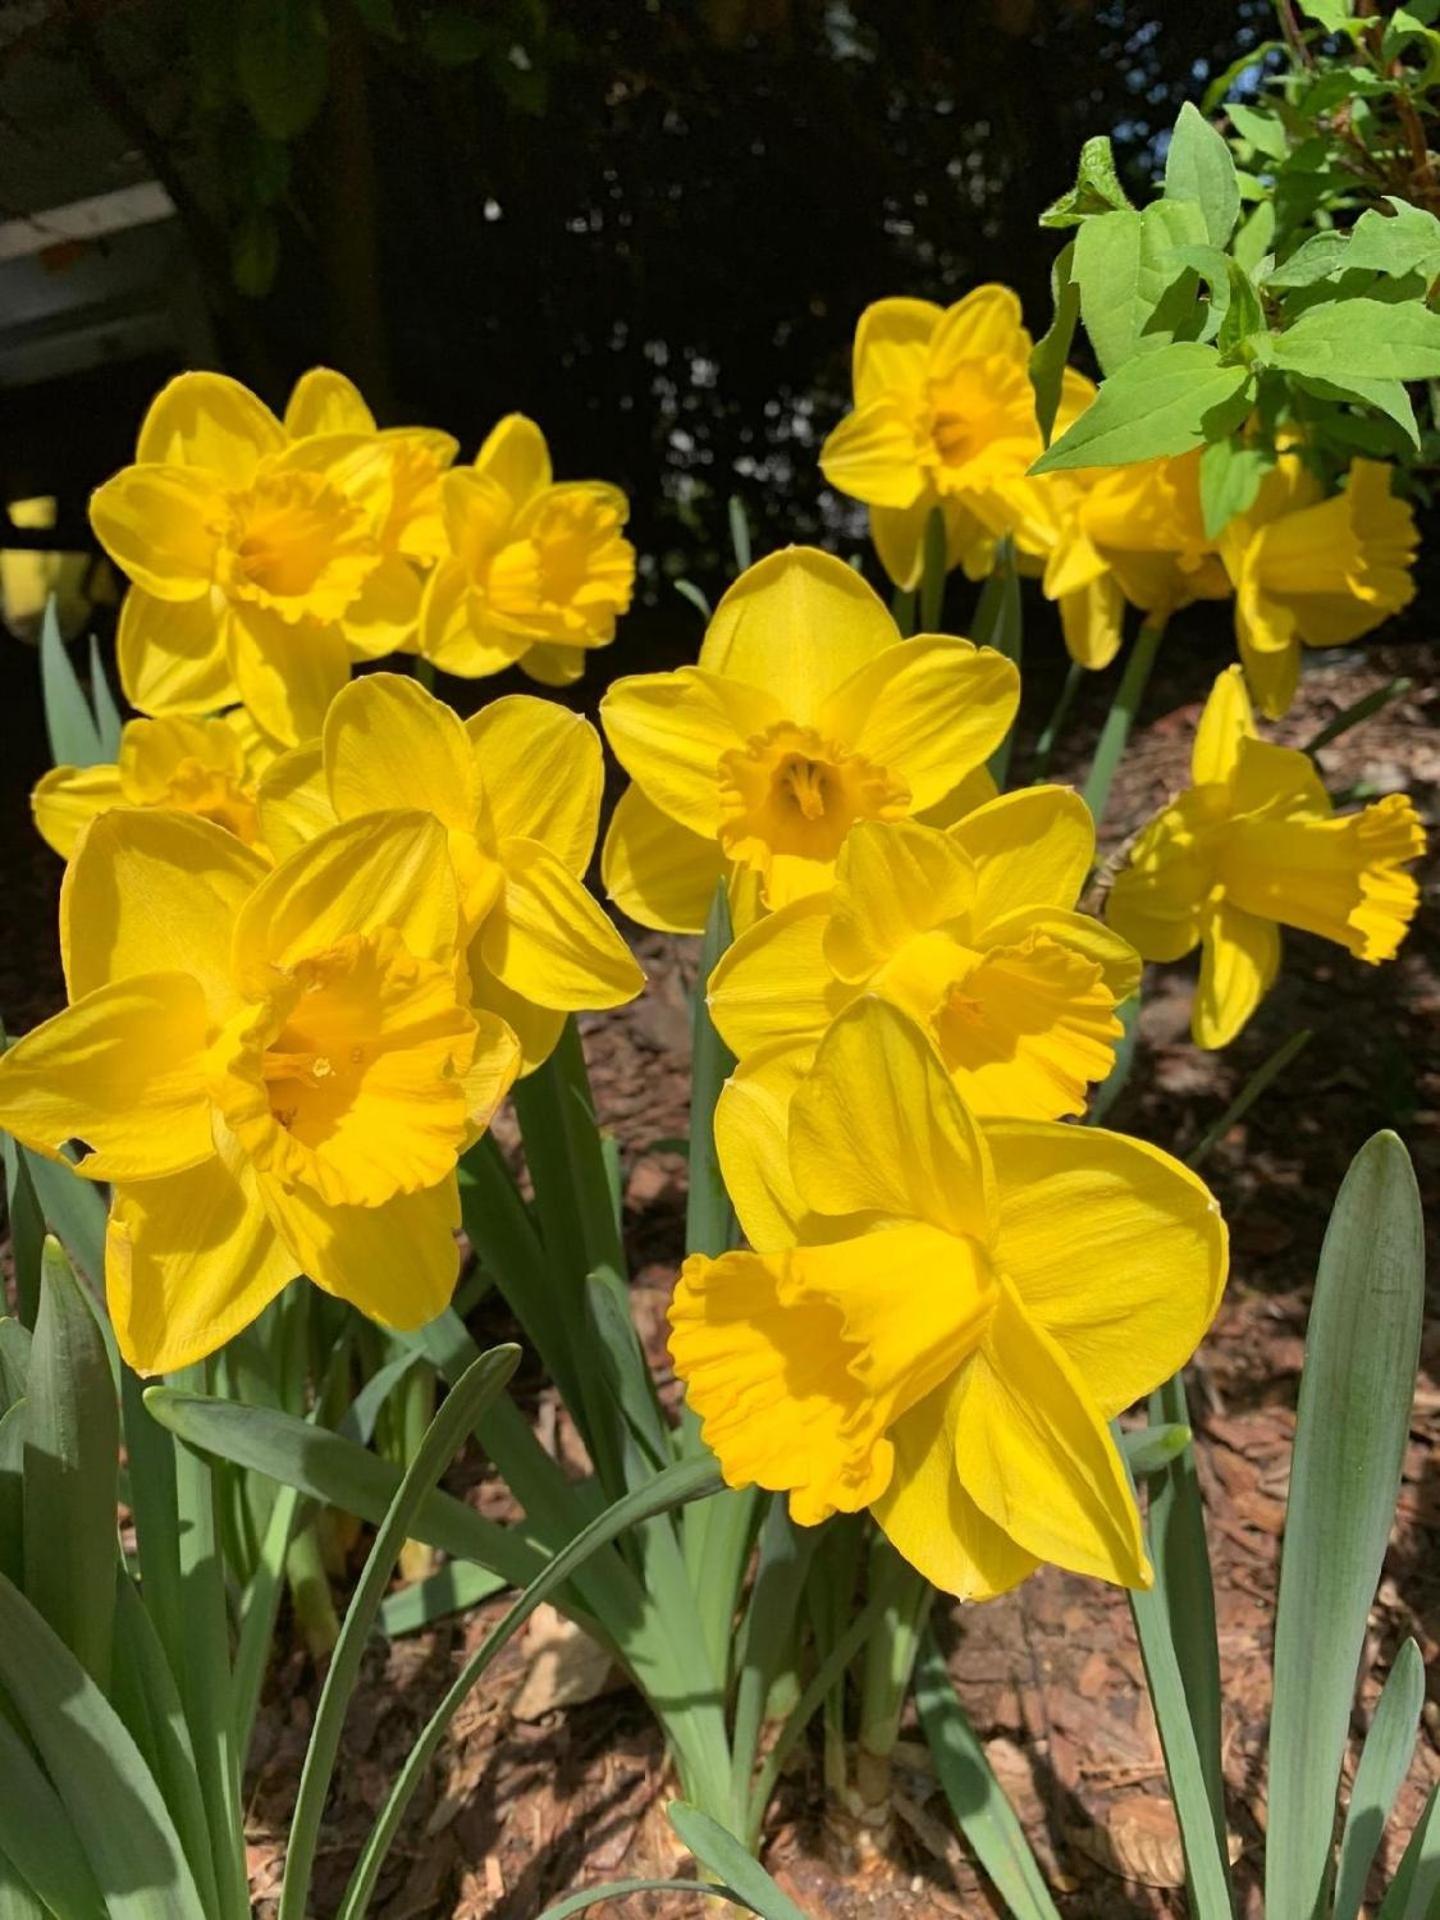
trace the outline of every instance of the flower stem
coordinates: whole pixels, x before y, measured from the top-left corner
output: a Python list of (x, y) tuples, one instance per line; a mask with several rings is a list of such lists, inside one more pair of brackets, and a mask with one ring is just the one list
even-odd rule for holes
[(1098, 827), (1102, 821), (1114, 776), (1122, 757), (1164, 633), (1164, 616), (1149, 618), (1139, 632), (1102, 730), (1083, 795)]
[(920, 631), (927, 633), (939, 632), (942, 619), (947, 569), (947, 544), (945, 522), (939, 506), (931, 509), (925, 528), (923, 570), (919, 591)]
[(414, 677), (420, 685), (432, 693), (435, 687), (436, 671), (432, 662), (422, 654), (415, 653), (413, 667)]
[(891, 1760), (923, 1630), (934, 1598), (933, 1586), (877, 1532), (872, 1551), (870, 1573), (871, 1604), (880, 1601), (880, 1615), (865, 1644), (862, 1663), (859, 1731), (856, 1766), (861, 1817), (868, 1824), (883, 1824), (888, 1812)]
[(1033, 778), (1038, 782), (1046, 777), (1054, 750), (1086, 670), (1076, 661), (1070, 660), (1059, 698), (1037, 742), (1033, 767)]
[[(994, 565), (981, 591), (972, 624), (970, 637), (976, 645), (990, 647), (1019, 666), (1022, 658), (1023, 644), (1022, 608), (1013, 540), (1003, 535), (996, 543)], [(1014, 726), (990, 758), (989, 770), (998, 787), (1003, 790), (1007, 780), (1014, 739)]]

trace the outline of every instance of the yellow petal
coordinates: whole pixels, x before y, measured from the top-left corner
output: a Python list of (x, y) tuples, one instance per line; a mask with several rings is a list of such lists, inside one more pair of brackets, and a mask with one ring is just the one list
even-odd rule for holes
[(284, 416), (284, 428), (293, 437), (336, 434), (371, 434), (377, 431), (375, 418), (356, 385), (343, 374), (325, 367), (310, 368), (297, 380), (287, 403)]
[(503, 418), (488, 435), (474, 462), (475, 470), (498, 482), (518, 509), (552, 483), (553, 475), (549, 452), (543, 433), (536, 423), (523, 414), (513, 413)]
[(454, 1237), (460, 1218), (457, 1182), (453, 1174), (433, 1188), (418, 1193), (402, 1194), (377, 1207), (332, 1206), (305, 1186), (286, 1187), (276, 1179), (261, 1177), (260, 1189), (276, 1229), (305, 1273), (323, 1290), (347, 1302), (382, 1325), (402, 1331), (425, 1325), (448, 1307), (458, 1274), (458, 1251)]
[(298, 1262), (278, 1238), (259, 1199), (253, 1176), (242, 1164), (237, 1173), (217, 1156), (185, 1173), (119, 1186), (114, 1193), (106, 1243), (106, 1299), (121, 1354), (142, 1375), (174, 1371), (213, 1353), (252, 1322), (298, 1272)]
[(68, 1141), (80, 1140), (91, 1150), (78, 1163), (86, 1177), (103, 1180), (143, 1178), (180, 1171), (212, 1156), (214, 1148), (204, 1070), (208, 1013), (201, 986), (185, 973), (159, 972), (131, 977), (97, 989), (23, 1036), (0, 1059), (0, 1125), (29, 1147), (54, 1158)]
[(887, 824), (862, 822), (851, 830), (840, 853), (831, 905), (831, 920), (822, 942), (827, 966), (845, 982), (865, 982), (919, 934), (969, 912), (974, 898), (975, 871), (965, 852), (940, 830), (905, 822)]
[(1201, 790), (1192, 789), (1158, 814), (1141, 833), (1127, 865), (1116, 878), (1106, 902), (1106, 922), (1147, 960), (1165, 962), (1181, 959), (1200, 942), (1206, 900), (1216, 879), (1213, 821)]
[(680, 825), (648, 799), (637, 784), (626, 787), (616, 805), (602, 848), (601, 872), (606, 892), (623, 913), (645, 926), (668, 932), (702, 933), (717, 886), (726, 868), (718, 842)]
[(928, 471), (920, 464), (921, 445), (912, 408), (883, 395), (854, 409), (828, 434), (820, 449), (819, 464), (826, 481), (840, 492), (874, 507), (909, 510), (928, 493)]
[(263, 998), (273, 983), (274, 969), (288, 969), (304, 958), (323, 954), (351, 934), (369, 934), (393, 927), (414, 957), (449, 964), (455, 955), (459, 923), (457, 896), (445, 830), (433, 817), (415, 812), (387, 812), (340, 823), (299, 849), (264, 879), (245, 904), (235, 925), (233, 957), (235, 977), (249, 997)]
[(1042, 934), (1097, 965), (1110, 996), (1117, 1004), (1138, 991), (1143, 970), (1141, 958), (1129, 942), (1087, 914), (1050, 907), (1023, 908), (991, 923), (979, 945), (984, 949), (1019, 946), (1030, 934)]
[(1145, 1587), (1152, 1582), (1135, 1501), (1110, 1433), (1079, 1373), (1058, 1343), (1031, 1318), (1009, 1285), (1003, 1282), (981, 1351), (965, 1368), (955, 1427), (957, 1469), (964, 1487), (984, 1513), (1025, 1550), (1070, 1570), (1123, 1585)]
[(549, 850), (535, 841), (516, 839), (501, 842), (500, 855), (505, 872), (504, 892), (480, 932), (480, 950), (486, 966), (512, 991), (540, 1005), (569, 1010), (596, 1009), (622, 1005), (643, 991), (645, 977), (614, 926), (587, 890)]
[(1040, 1564), (982, 1512), (961, 1484), (956, 1467), (956, 1428), (965, 1389), (962, 1378), (945, 1384), (905, 1414), (889, 1431), (895, 1461), (889, 1485), (873, 1504), (875, 1518), (895, 1548), (939, 1589), (967, 1600), (985, 1600), (1012, 1589)]
[[(796, 1090), (813, 1063), (814, 1047), (807, 1042), (782, 1041), (757, 1050), (740, 1063), (722, 1088), (714, 1118), (716, 1148), (725, 1183), (746, 1240), (763, 1253), (795, 1244), (798, 1239), (814, 1237), (815, 1220), (796, 1190), (789, 1163), (790, 1109)], [(818, 1223), (829, 1230), (833, 1222)]]
[(476, 1030), (474, 1059), (463, 1077), (467, 1103), (468, 1124), (462, 1151), (471, 1145), (487, 1131), (495, 1114), (509, 1093), (522, 1067), (522, 1047), (516, 1032), (501, 1015), (481, 1008), (473, 1013)]
[(1208, 911), (1204, 929), (1199, 983), (1192, 1011), (1192, 1033), (1197, 1046), (1213, 1049), (1223, 1048), (1238, 1036), (1271, 986), (1278, 971), (1281, 954), (1280, 929), (1271, 921), (1247, 912), (1229, 900), (1219, 901)]
[(1233, 665), (1218, 676), (1208, 697), (1198, 725), (1192, 751), (1192, 780), (1195, 785), (1228, 781), (1238, 766), (1242, 740), (1255, 737), (1255, 724), (1242, 669)]
[(414, 566), (400, 554), (389, 554), (372, 570), (340, 623), (346, 644), (357, 658), (378, 659), (390, 653), (410, 649), (418, 628), (422, 598), (422, 579)]
[(948, 828), (998, 797), (998, 789), (988, 767), (983, 764), (977, 767), (935, 805), (918, 811), (914, 816), (920, 824), (942, 828)]
[(903, 394), (917, 404), (924, 404), (929, 342), (943, 316), (943, 309), (931, 301), (895, 296), (872, 303), (862, 312), (856, 329), (853, 351), (853, 384), (857, 407), (887, 392)]
[(912, 592), (918, 587), (923, 571), (925, 535), (929, 516), (936, 503), (933, 493), (928, 487), (909, 508), (872, 505), (868, 511), (871, 537), (882, 566), (895, 587)]
[(540, 684), (553, 687), (566, 687), (576, 684), (583, 676), (588, 648), (541, 641), (530, 646), (518, 663), (525, 674)]
[(329, 704), (349, 677), (350, 657), (338, 628), (312, 621), (290, 624), (268, 609), (236, 602), (229, 608), (227, 633), (231, 667), (243, 702), (268, 734), (289, 746), (319, 735)]
[(1268, 719), (1280, 719), (1288, 712), (1298, 686), (1302, 651), (1297, 639), (1281, 646), (1258, 645), (1259, 634), (1254, 621), (1240, 620), (1237, 601), (1237, 637), (1246, 679), (1262, 714)]
[(163, 601), (188, 601), (209, 593), (214, 575), (219, 537), (227, 512), (223, 495), (202, 471), (175, 465), (136, 466), (123, 469), (91, 495), (89, 510), (92, 526), (104, 549), (134, 583)]
[(994, 1198), (989, 1159), (974, 1120), (952, 1086), (933, 1047), (917, 1025), (890, 1005), (867, 995), (838, 1017), (821, 1043), (813, 1069), (795, 1095), (790, 1118), (791, 1167), (800, 1196), (815, 1212), (838, 1215), (867, 1211), (926, 1223), (985, 1241), (989, 1233)]
[(749, 738), (780, 722), (785, 717), (775, 694), (711, 671), (685, 667), (673, 673), (623, 677), (611, 685), (600, 705), (601, 721), (613, 752), (624, 768), (658, 808), (694, 832), (713, 838), (722, 822), (720, 760), (727, 752), (743, 749)]
[(858, 670), (827, 698), (818, 724), (821, 733), (839, 741), (909, 784), (913, 812), (935, 805), (998, 746), (1010, 729), (1019, 700), (1019, 675), (1014, 663), (992, 650), (946, 636), (924, 635), (896, 644)]
[(1059, 607), (1063, 637), (1070, 657), (1084, 668), (1097, 672), (1109, 665), (1119, 651), (1123, 640), (1125, 599), (1112, 574), (1105, 573), (1084, 585), (1059, 596)]
[(229, 960), (233, 927), (241, 906), (269, 871), (264, 860), (232, 834), (198, 816), (157, 810), (114, 809), (94, 821), (83, 833), (62, 887), (60, 917), (62, 955), (72, 1002), (111, 982), (160, 971), (181, 971), (200, 981), (215, 1018), (221, 1018), (235, 1002)]
[(854, 570), (834, 556), (812, 548), (794, 547), (772, 554), (745, 571), (720, 600), (702, 645), (698, 665), (710, 672), (768, 691), (777, 705), (772, 718), (813, 725), (827, 696), (873, 657), (899, 640), (898, 629), (882, 601)]
[(250, 484), (260, 460), (283, 449), (285, 432), (268, 407), (240, 383), (223, 374), (202, 371), (184, 373), (171, 380), (153, 402), (140, 429), (136, 457), (141, 463), (162, 463), (206, 470), (227, 488), (242, 489)]
[(238, 737), (224, 721), (169, 715), (156, 719), (136, 719), (123, 727), (118, 756), (118, 766), (126, 794), (137, 804), (162, 804), (169, 795), (176, 772), (188, 759), (238, 782), (245, 777), (244, 755)]
[(994, 1162), (999, 1198), (997, 1257), (1032, 1318), (1064, 1348), (1103, 1417), (1113, 1417), (1176, 1372), (1194, 1351), (1217, 1311), (1228, 1270), (1227, 1234), (1218, 1207), (1202, 1181), (1171, 1156), (1147, 1143), (1100, 1130), (1014, 1120), (986, 1121), (983, 1131)]
[(466, 567), (458, 560), (441, 559), (432, 570), (423, 593), (419, 625), (420, 652), (444, 672), (467, 678), (481, 677), (501, 671), (518, 660), (530, 644), (526, 636), (501, 629), (484, 619), (483, 607), (471, 591)]
[(292, 749), (276, 758), (260, 777), (258, 801), (263, 841), (278, 863), (336, 822), (324, 769), (321, 744), (317, 741)]
[(464, 723), (497, 837), (530, 839), (548, 848), (577, 878), (583, 877), (594, 851), (603, 781), (603, 757), (599, 738), (591, 723), (548, 700), (514, 694), (491, 703)]
[(836, 978), (825, 958), (825, 936), (830, 913), (829, 901), (822, 894), (804, 898), (758, 922), (731, 945), (710, 975), (707, 998), (711, 1016), (726, 1045), (741, 1059), (777, 1041), (816, 1043), (833, 1018), (855, 997), (856, 990)]
[(481, 1020), (495, 1018), (511, 1033), (518, 1050), (517, 1076), (528, 1076), (548, 1059), (561, 1038), (568, 1015), (564, 1010), (540, 1006), (503, 985), (484, 963), (477, 939), (469, 950), (468, 962), (471, 979), (472, 1004)]
[(1008, 793), (977, 809), (949, 829), (949, 837), (973, 861), (976, 874), (972, 924), (978, 934), (1019, 910), (1034, 907), (1073, 908), (1094, 862), (1095, 836), (1093, 820), (1085, 803), (1071, 788), (1039, 786)]
[(117, 765), (102, 764), (83, 768), (59, 766), (44, 775), (32, 791), (30, 805), (37, 829), (54, 852), (68, 860), (82, 828), (97, 815), (123, 802)]
[(977, 287), (946, 310), (937, 324), (931, 343), (930, 368), (931, 378), (942, 377), (961, 364), (996, 356), (1028, 362), (1031, 341), (1022, 324), (1022, 309), (1015, 291), (998, 283), (987, 283)]
[(132, 586), (122, 603), (117, 632), (117, 660), (122, 688), (128, 701), (141, 712), (210, 712), (239, 701), (226, 645), (224, 604), (218, 594), (205, 594), (191, 600), (177, 602), (158, 599)]
[(453, 710), (410, 677), (391, 673), (371, 673), (350, 682), (335, 696), (325, 718), (322, 740), (330, 797), (337, 819), (347, 819), (385, 809), (412, 809), (432, 814), (448, 828), (474, 835), (481, 807), (480, 778), (465, 727)]

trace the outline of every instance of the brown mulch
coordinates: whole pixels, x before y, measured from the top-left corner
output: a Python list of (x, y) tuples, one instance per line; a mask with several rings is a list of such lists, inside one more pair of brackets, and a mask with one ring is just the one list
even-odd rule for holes
[[(1372, 971), (1320, 942), (1289, 935), (1283, 977), (1250, 1028), (1225, 1055), (1200, 1054), (1187, 1039), (1192, 965), (1151, 970), (1134, 1076), (1108, 1122), (1185, 1154), (1277, 1045), (1301, 1026), (1315, 1035), (1302, 1058), (1212, 1153), (1206, 1170), (1232, 1228), (1233, 1275), (1224, 1308), (1192, 1371), (1192, 1404), (1209, 1519), (1225, 1691), (1224, 1756), (1243, 1913), (1259, 1914), (1271, 1636), (1279, 1544), (1309, 1290), (1328, 1210), (1351, 1155), (1377, 1126), (1395, 1126), (1411, 1147), (1430, 1219), (1440, 1219), (1440, 926), (1431, 853), (1422, 916), (1396, 964)], [(1067, 1920), (1118, 1920), (1186, 1911), (1161, 1756), (1124, 1595), (1048, 1568), (1003, 1601), (938, 1615), (958, 1687), (1000, 1778), (1012, 1793)], [(639, 1699), (623, 1689), (523, 1722), (510, 1710), (528, 1658), (513, 1644), (466, 1707), (409, 1817), (373, 1910), (381, 1920), (526, 1920), (585, 1882), (676, 1872), (684, 1858), (662, 1815), (673, 1788), (658, 1735)], [(635, 1007), (585, 1023), (596, 1101), (622, 1146), (637, 1322), (663, 1367), (663, 1315), (683, 1233), (684, 1160), (665, 1143), (686, 1131), (689, 982), (696, 943), (636, 934), (652, 989)], [(897, 1820), (889, 1834), (864, 1838), (826, 1812), (817, 1749), (806, 1749), (782, 1785), (767, 1830), (765, 1863), (803, 1908), (845, 1920), (1000, 1913), (961, 1845), (911, 1724), (897, 1764)], [(347, 1730), (316, 1883), (316, 1912), (329, 1912), (401, 1758), (461, 1660), (499, 1613), (499, 1603), (372, 1653)], [(1295, 742), (1395, 672), (1412, 676), (1413, 692), (1324, 754), (1331, 788), (1408, 789), (1434, 832), (1440, 788), (1440, 645), (1418, 641), (1316, 659), (1280, 735)], [(1440, 1645), (1440, 1318), (1429, 1318), (1399, 1514), (1371, 1627), (1357, 1729), (1362, 1731), (1400, 1640), (1413, 1634), (1429, 1667)], [(1112, 848), (1181, 783), (1200, 698), (1226, 653), (1213, 635), (1182, 625), (1168, 645), (1113, 797), (1106, 846)], [(285, 1629), (258, 1727), (246, 1819), (257, 1913), (273, 1914), (288, 1815), (320, 1677)], [(11, 935), (0, 947), (0, 1011), (21, 1028), (59, 1002), (51, 926), (58, 864), (28, 842), (16, 795), (0, 822)], [(1440, 1768), (1440, 1710), (1432, 1679), (1419, 1748), (1391, 1830), (1404, 1838)], [(1054, 777), (1081, 773), (1114, 677), (1090, 684)], [(665, 1895), (604, 1911), (685, 1920), (715, 1905)], [(565, 1422), (532, 1370), (521, 1397), (564, 1453)], [(1042, 717), (1055, 681), (1048, 665), (1027, 678), (1027, 729)], [(504, 1515), (505, 1490), (473, 1469), (460, 1480), (491, 1514)], [(483, 1341), (511, 1333), (502, 1308), (487, 1301), (473, 1324)]]

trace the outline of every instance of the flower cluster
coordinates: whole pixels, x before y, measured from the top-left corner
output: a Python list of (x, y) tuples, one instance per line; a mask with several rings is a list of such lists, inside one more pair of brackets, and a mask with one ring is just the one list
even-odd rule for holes
[[(1191, 600), (1235, 598), (1236, 638), (1254, 695), (1268, 717), (1282, 716), (1293, 699), (1302, 647), (1347, 644), (1410, 603), (1417, 536), (1413, 510), (1392, 494), (1388, 466), (1356, 458), (1341, 492), (1329, 496), (1294, 446), (1280, 453), (1246, 510), (1207, 530), (1199, 451), (1124, 466), (1029, 473), (1044, 446), (1029, 369), (1033, 348), (1013, 292), (987, 284), (947, 309), (912, 298), (881, 299), (862, 314), (854, 340), (854, 409), (827, 437), (819, 461), (829, 484), (867, 505), (876, 552), (896, 587), (911, 591), (922, 577), (927, 522), (937, 509), (943, 519), (947, 564), (979, 579), (993, 569), (997, 540), (1010, 539), (1020, 572), (1041, 575), (1045, 596), (1057, 604), (1069, 653), (1084, 668), (1103, 669), (1120, 648), (1127, 603), (1158, 626)], [(1054, 424), (1057, 435), (1074, 424), (1095, 399), (1093, 383), (1067, 368)]]

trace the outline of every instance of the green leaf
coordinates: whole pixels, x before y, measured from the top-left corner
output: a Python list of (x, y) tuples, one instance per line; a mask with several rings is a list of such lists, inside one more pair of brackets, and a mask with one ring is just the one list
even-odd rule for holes
[(1197, 327), (1203, 317), (1193, 297), (1194, 283), (1190, 271), (1173, 257), (1178, 246), (1206, 244), (1207, 230), (1201, 209), (1191, 202), (1159, 199), (1140, 213), (1133, 210), (1110, 212), (1086, 221), (1076, 237), (1073, 276), (1078, 285), (1082, 318), (1103, 372), (1110, 376), (1135, 355), (1160, 349), (1184, 329)]
[(1193, 1431), (1187, 1422), (1162, 1422), (1124, 1431), (1117, 1436), (1117, 1446), (1132, 1475), (1137, 1478), (1158, 1474), (1167, 1468), (1193, 1444)]
[(1119, 181), (1109, 136), (1097, 135), (1086, 140), (1081, 151), (1075, 186), (1051, 204), (1040, 216), (1039, 225), (1045, 229), (1062, 229), (1080, 225), (1091, 216), (1118, 209), (1128, 209), (1131, 204)]
[(107, 1920), (207, 1920), (184, 1851), (162, 1797), (131, 1736), (87, 1671), (18, 1590), (0, 1575), (0, 1680), (38, 1753), (74, 1827), (95, 1879), (105, 1889)]
[(104, 1246), (107, 1216), (106, 1203), (95, 1183), (78, 1175), (68, 1161), (54, 1160), (23, 1148), (19, 1149), (47, 1227), (61, 1240), (75, 1265), (87, 1276), (93, 1288), (104, 1288)]
[(1388, 216), (1372, 209), (1363, 213), (1353, 229), (1345, 265), (1354, 269), (1369, 269), (1387, 276), (1401, 276), (1418, 271), (1428, 283), (1440, 274), (1440, 218), (1395, 196), (1386, 196), (1392, 211)]
[(1047, 332), (1034, 344), (1029, 363), (1029, 375), (1035, 391), (1037, 419), (1044, 444), (1049, 443), (1061, 395), (1064, 375), (1079, 314), (1079, 292), (1072, 278), (1075, 244), (1072, 240), (1057, 255), (1051, 270), (1052, 320)]
[(97, 640), (92, 634), (89, 652), (91, 684), (91, 693), (97, 733), (104, 761), (111, 762), (117, 760), (123, 724), (121, 715), (106, 675)]
[(737, 574), (745, 572), (749, 568), (752, 558), (752, 546), (750, 526), (743, 501), (738, 494), (731, 494), (728, 503), (728, 521), (735, 567)]
[(1376, 1920), (1434, 1920), (1436, 1899), (1440, 1894), (1440, 1784), (1432, 1786), (1420, 1819), (1413, 1831), (1391, 1885), (1379, 1909)]
[(777, 1885), (739, 1841), (701, 1809), (679, 1800), (670, 1802), (666, 1812), (677, 1834), (703, 1866), (737, 1892), (744, 1903), (764, 1920), (807, 1920), (804, 1914)]
[(82, 767), (100, 764), (114, 756), (105, 753), (94, 714), (77, 677), (60, 633), (55, 598), (49, 597), (42, 619), (39, 650), (44, 714), (53, 764)]
[[(32, 1751), (4, 1714), (0, 1714), (0, 1773), (5, 1785), (0, 1797), (0, 1852), (11, 1864), (18, 1876), (43, 1901), (43, 1914), (61, 1916), (63, 1920), (106, 1920), (107, 1907), (70, 1817)], [(0, 1894), (0, 1916), (6, 1911)]]
[(581, 1890), (544, 1909), (538, 1920), (566, 1920), (597, 1905), (625, 1898), (632, 1894), (676, 1891), (692, 1897), (728, 1901), (753, 1914), (763, 1912), (751, 1905), (732, 1887), (682, 1879), (629, 1879), (595, 1885)]
[(388, 1596), (380, 1609), (380, 1629), (393, 1640), (422, 1630), (447, 1616), (466, 1611), (505, 1590), (508, 1583), (503, 1577), (475, 1564), (458, 1561), (448, 1563), (427, 1577)]
[[(147, 1389), (144, 1403), (154, 1418), (190, 1445), (291, 1486), (314, 1499), (379, 1525), (401, 1483), (401, 1469), (357, 1444), (291, 1415), (158, 1385)], [(520, 1529), (508, 1529), (485, 1520), (465, 1503), (437, 1491), (424, 1500), (411, 1525), (412, 1536), (459, 1558), (473, 1560), (518, 1585), (531, 1578), (545, 1562)]]
[(1288, 157), (1290, 142), (1283, 122), (1276, 113), (1236, 102), (1225, 104), (1224, 110), (1238, 134), (1258, 151), (1271, 158), (1282, 160)]
[(1240, 357), (1247, 342), (1263, 342), (1267, 333), (1265, 316), (1258, 296), (1247, 272), (1233, 258), (1225, 259), (1228, 300), (1218, 328), (1216, 343), (1223, 357), (1230, 360)]
[(925, 1627), (914, 1677), (914, 1692), (922, 1726), (941, 1785), (959, 1828), (1015, 1920), (1058, 1920), (1058, 1914), (1026, 1836), (955, 1691), (932, 1628)]
[(1265, 279), (1267, 287), (1273, 289), (1305, 288), (1326, 280), (1345, 269), (1348, 264), (1350, 235), (1326, 229), (1310, 236), (1280, 265), (1272, 269)]
[(236, 77), (240, 95), (262, 133), (277, 141), (290, 141), (306, 129), (324, 103), (330, 76), (322, 10), (315, 0), (237, 0)]
[(278, 1920), (305, 1920), (323, 1816), (346, 1715), (370, 1635), (397, 1562), (423, 1501), (433, 1495), (436, 1485), (476, 1423), (507, 1386), (520, 1356), (520, 1349), (512, 1344), (481, 1353), (448, 1395), (425, 1432), (382, 1521), (353, 1594), (325, 1678), (305, 1754), (296, 1804), (292, 1815)]
[(1272, 449), (1248, 445), (1234, 435), (1213, 442), (1204, 449), (1200, 462), (1200, 495), (1206, 536), (1216, 540), (1233, 517), (1247, 511), (1253, 503), (1264, 476), (1274, 466), (1275, 456)]
[(24, 1451), (25, 1591), (30, 1602), (103, 1688), (110, 1666), (117, 1556), (116, 1512), (120, 1420), (108, 1355), (93, 1312), (58, 1242), (49, 1238), (44, 1249), (41, 1298), (27, 1376), (27, 1420)]
[(1199, 205), (1210, 242), (1217, 247), (1226, 246), (1239, 215), (1240, 197), (1233, 157), (1224, 138), (1191, 101), (1183, 104), (1174, 125), (1166, 157), (1164, 189), (1166, 199)]
[(231, 237), (230, 254), (231, 277), (236, 290), (248, 299), (263, 299), (271, 290), (278, 270), (280, 254), (280, 232), (275, 216), (266, 208), (252, 208), (240, 219)]
[(1393, 1132), (1374, 1135), (1353, 1161), (1334, 1206), (1320, 1257), (1301, 1382), (1276, 1618), (1266, 1866), (1266, 1908), (1272, 1915), (1311, 1915), (1329, 1878), (1335, 1800), (1366, 1627), (1394, 1514), (1416, 1377), (1424, 1290), (1423, 1230), (1418, 1192), (1408, 1154)]
[(1346, 1814), (1331, 1920), (1356, 1920), (1371, 1867), (1414, 1752), (1425, 1691), (1424, 1664), (1416, 1641), (1407, 1638), (1400, 1648), (1382, 1692), (1362, 1750)]
[(1310, 18), (1315, 20), (1330, 33), (1349, 31), (1353, 16), (1353, 0), (1302, 0), (1301, 11)]
[(1273, 243), (1277, 223), (1274, 199), (1267, 196), (1258, 203), (1236, 232), (1231, 249), (1233, 258), (1244, 271), (1253, 276), (1257, 275)]
[(1131, 360), (1101, 386), (1096, 401), (1031, 468), (1032, 474), (1075, 467), (1121, 465), (1154, 457), (1179, 454), (1230, 434), (1245, 416), (1250, 403), (1252, 374), (1244, 365), (1224, 365), (1214, 347), (1195, 342), (1177, 342)]
[(1370, 379), (1352, 374), (1342, 380), (1297, 374), (1291, 376), (1297, 386), (1319, 398), (1360, 404), (1379, 413), (1399, 427), (1408, 442), (1418, 451), (1421, 443), (1418, 424), (1409, 394), (1403, 382), (1397, 379)]
[(9, 1134), (0, 1134), (0, 1155), (3, 1159), (6, 1203), (9, 1222), (17, 1307), (20, 1319), (26, 1326), (32, 1326), (38, 1309), (44, 1221), (26, 1158), (16, 1141)]
[(1421, 380), (1440, 376), (1440, 316), (1417, 303), (1399, 305), (1364, 297), (1330, 302), (1307, 310), (1273, 341), (1273, 365), (1286, 371), (1323, 378), (1341, 386), (1355, 380)]

